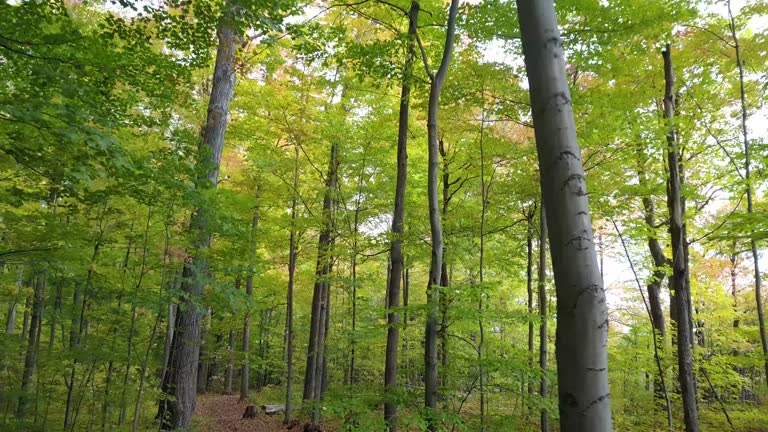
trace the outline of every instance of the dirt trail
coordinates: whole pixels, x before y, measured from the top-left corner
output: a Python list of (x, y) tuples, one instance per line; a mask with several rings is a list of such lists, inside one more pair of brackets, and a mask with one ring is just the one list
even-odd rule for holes
[(303, 431), (303, 425), (298, 425), (290, 429), (282, 424), (283, 415), (267, 416), (260, 409), (257, 418), (245, 419), (241, 418), (247, 405), (239, 402), (239, 397), (235, 395), (231, 396), (223, 395), (200, 395), (197, 400), (195, 412), (195, 423), (201, 432), (270, 432), (290, 430), (296, 432)]

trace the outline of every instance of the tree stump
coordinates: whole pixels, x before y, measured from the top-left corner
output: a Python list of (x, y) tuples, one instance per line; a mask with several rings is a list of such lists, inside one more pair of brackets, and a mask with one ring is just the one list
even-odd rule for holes
[(248, 405), (246, 408), (242, 418), (253, 418), (257, 417), (257, 413), (256, 406), (254, 405)]

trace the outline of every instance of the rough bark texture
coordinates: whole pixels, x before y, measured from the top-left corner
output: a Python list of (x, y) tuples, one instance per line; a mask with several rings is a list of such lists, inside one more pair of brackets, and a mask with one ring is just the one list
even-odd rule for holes
[[(163, 380), (163, 391), (169, 396), (161, 400), (159, 410), (162, 429), (189, 429), (196, 398), (197, 360), (199, 355), (202, 308), (200, 304), (207, 270), (206, 256), (211, 240), (207, 228), (208, 220), (207, 209), (199, 206), (192, 215), (190, 226), (194, 238), (190, 255), (186, 258), (182, 278), (181, 289), (186, 295), (178, 308), (169, 366)], [(201, 161), (207, 175), (197, 183), (201, 189), (216, 188), (227, 124), (227, 120), (235, 81), (234, 59), (238, 41), (231, 19), (233, 13), (229, 4), (225, 4), (225, 9), (218, 31), (218, 46), (206, 122), (202, 132)]]
[(596, 255), (580, 149), (578, 145), (563, 55), (562, 42), (557, 25), (553, 0), (518, 0), (517, 4), (529, 87), (541, 178), (543, 201), (547, 211), (552, 262), (557, 295), (557, 325), (556, 354), (558, 367), (560, 424), (562, 432), (607, 432), (612, 430), (607, 364), (607, 348), (608, 321), (604, 290)]
[(425, 329), (425, 370), (424, 374), (425, 388), (425, 407), (428, 411), (428, 431), (435, 432), (438, 428), (436, 415), (438, 398), (438, 354), (437, 345), (439, 329), (439, 288), (442, 264), (443, 246), (443, 237), (438, 188), (439, 154), (438, 131), (438, 114), (440, 94), (447, 75), (453, 51), (458, 4), (458, 0), (452, 0), (449, 10), (445, 43), (441, 63), (435, 75), (430, 72), (430, 85), (427, 126), (428, 132), (428, 201), (431, 237), (431, 257), (427, 295), (427, 315)]
[[(740, 44), (732, 11), (730, 0), (727, 3), (730, 22), (731, 35), (733, 39), (737, 65), (739, 73), (740, 83), (741, 127), (743, 140), (744, 168), (744, 179), (746, 183), (747, 209), (748, 214), (753, 214), (753, 190), (751, 182), (751, 151), (747, 125), (748, 113), (746, 101), (745, 82), (745, 74), (741, 56)], [(751, 233), (750, 244), (753, 263), (756, 306), (759, 330), (764, 360), (764, 365), (766, 376), (766, 385), (768, 385), (768, 338), (766, 331), (762, 292), (762, 280), (759, 265), (757, 242), (752, 231)]]
[(415, 55), (415, 41), (419, 11), (420, 7), (418, 2), (412, 1), (409, 13), (408, 52), (403, 72), (399, 113), (398, 137), (397, 146), (397, 168), (393, 218), (391, 231), (392, 241), (390, 248), (390, 258), (391, 266), (389, 270), (387, 293), (389, 304), (389, 309), (387, 313), (387, 338), (384, 379), (385, 388), (388, 396), (384, 405), (384, 417), (390, 432), (397, 432), (397, 405), (393, 398), (393, 392), (397, 388), (399, 329), (399, 316), (396, 309), (400, 307), (400, 286), (404, 264), (402, 248), (402, 238), (404, 229), (405, 197), (407, 185), (407, 149), (409, 114), (412, 72)]
[[(548, 357), (548, 339), (547, 316), (546, 270), (546, 251), (547, 231), (545, 207), (542, 205), (540, 209), (540, 228), (538, 241), (539, 245), (538, 266), (537, 270), (538, 278), (537, 286), (538, 292), (538, 307), (540, 319), (539, 338), (539, 366), (542, 375), (540, 381), (539, 391), (541, 399), (546, 399), (548, 395), (548, 389), (546, 376)], [(549, 432), (549, 414), (547, 408), (542, 408), (540, 414), (540, 420), (541, 432)]]
[(678, 324), (677, 339), (678, 375), (683, 405), (685, 432), (699, 432), (695, 377), (691, 355), (692, 334), (689, 330), (690, 316), (690, 288), (688, 280), (688, 260), (686, 248), (683, 201), (681, 191), (680, 161), (677, 146), (676, 131), (674, 125), (675, 97), (674, 88), (675, 80), (672, 63), (670, 46), (668, 43), (666, 49), (662, 52), (664, 60), (665, 92), (664, 99), (664, 117), (668, 124), (667, 139), (668, 148), (667, 152), (669, 173), (668, 194), (668, 204), (670, 216), (670, 228), (672, 252), (672, 271), (671, 288), (675, 293)]

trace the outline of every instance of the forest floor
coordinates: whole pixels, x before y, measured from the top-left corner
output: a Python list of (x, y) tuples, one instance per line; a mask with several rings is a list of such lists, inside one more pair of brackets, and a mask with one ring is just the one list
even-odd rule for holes
[[(243, 415), (247, 404), (239, 402), (239, 395), (220, 395), (210, 394), (208, 395), (200, 395), (197, 399), (195, 411), (195, 419), (196, 431), (205, 432), (270, 432), (283, 431), (304, 432), (306, 426), (295, 419), (290, 427), (282, 424), (283, 414), (268, 416), (257, 406), (258, 417), (243, 419)], [(315, 428), (313, 431), (321, 432)]]

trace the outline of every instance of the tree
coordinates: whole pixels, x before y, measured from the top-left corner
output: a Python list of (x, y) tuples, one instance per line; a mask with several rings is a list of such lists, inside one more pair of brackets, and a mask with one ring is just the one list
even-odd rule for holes
[(384, 418), (387, 423), (390, 432), (397, 432), (397, 403), (394, 395), (397, 385), (398, 366), (399, 324), (400, 319), (397, 310), (400, 306), (400, 285), (403, 273), (404, 261), (402, 249), (405, 207), (405, 198), (407, 183), (407, 149), (410, 101), (413, 62), (416, 54), (415, 49), (417, 27), (419, 10), (419, 3), (412, 0), (408, 18), (409, 18), (407, 52), (403, 72), (399, 111), (397, 149), (397, 171), (393, 215), (391, 231), (390, 259), (391, 265), (389, 269), (387, 292), (388, 303), (387, 322), (387, 342), (384, 377), (384, 384), (389, 394), (384, 406)]
[(669, 176), (668, 187), (668, 202), (672, 251), (672, 271), (671, 288), (674, 292), (678, 328), (677, 337), (678, 376), (683, 402), (685, 428), (686, 432), (695, 432), (699, 431), (696, 384), (691, 349), (693, 343), (690, 288), (687, 243), (685, 221), (685, 211), (681, 189), (682, 183), (680, 171), (681, 163), (679, 156), (674, 122), (675, 104), (675, 79), (671, 56), (671, 45), (667, 44), (666, 48), (663, 52), (665, 85), (664, 102), (664, 118), (667, 123), (667, 152)]
[[(170, 364), (164, 378), (163, 389), (170, 396), (161, 402), (159, 415), (164, 429), (189, 429), (195, 404), (197, 377), (197, 361), (189, 361), (199, 357), (202, 318), (200, 301), (206, 277), (207, 259), (206, 255), (212, 241), (207, 226), (210, 221), (210, 211), (202, 204), (194, 210), (190, 224), (190, 230), (194, 239), (190, 253), (185, 260), (181, 289), (185, 294), (182, 304), (178, 307)], [(233, 25), (234, 4), (226, 4), (217, 32), (219, 42), (214, 70), (206, 123), (202, 133), (200, 168), (206, 173), (198, 181), (198, 186), (203, 191), (217, 188), (221, 159), (229, 112), (235, 81), (234, 60), (239, 41)]]
[(597, 263), (580, 149), (578, 145), (561, 40), (557, 24), (553, 1), (547, 0), (517, 1), (526, 68), (541, 176), (543, 204), (549, 210), (546, 214), (554, 277), (557, 294), (557, 341), (556, 352), (559, 378), (560, 424), (562, 431), (611, 431), (610, 395), (608, 387), (607, 354), (606, 345), (608, 330), (608, 322), (604, 291)]

